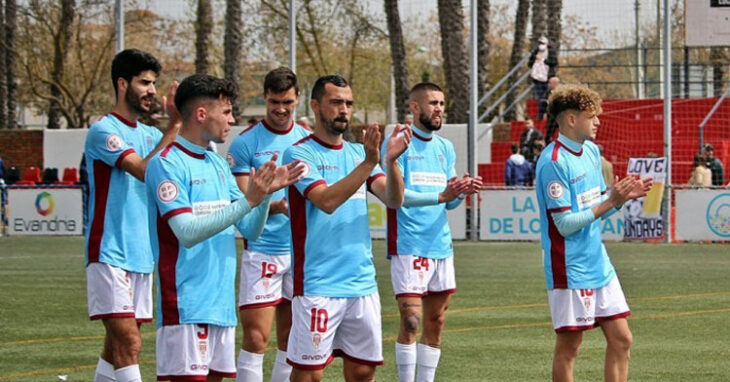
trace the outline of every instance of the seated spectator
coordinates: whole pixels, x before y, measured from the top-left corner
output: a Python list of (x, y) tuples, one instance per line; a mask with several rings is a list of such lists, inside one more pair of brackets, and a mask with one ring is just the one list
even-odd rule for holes
[(712, 185), (712, 173), (710, 169), (706, 165), (705, 157), (700, 154), (696, 154), (694, 157), (692, 171), (688, 183), (691, 186), (695, 186), (706, 187)]
[(531, 184), (533, 176), (532, 164), (526, 160), (524, 156), (519, 153), (518, 146), (517, 144), (512, 144), (512, 154), (506, 162), (505, 173), (505, 182), (507, 186), (527, 186)]

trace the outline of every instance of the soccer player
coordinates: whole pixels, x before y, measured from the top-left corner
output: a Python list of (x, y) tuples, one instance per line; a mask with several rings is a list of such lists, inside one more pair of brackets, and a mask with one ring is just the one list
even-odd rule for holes
[(180, 83), (174, 102), (184, 122), (176, 141), (151, 160), (146, 172), (148, 195), (156, 207), (150, 214), (152, 247), (158, 267), (157, 278), (158, 293), (156, 347), (157, 379), (179, 381), (219, 381), (224, 377), (235, 378), (235, 334), (236, 320), (235, 289), (236, 251), (233, 224), (249, 239), (256, 239), (263, 229), (269, 210), (270, 193), (290, 184), (297, 178), (295, 171), (289, 172), (286, 167), (275, 167), (276, 153), (257, 170), (251, 169), (245, 197), (238, 187), (226, 161), (216, 154), (206, 150), (209, 142), (223, 143), (233, 122), (231, 99), (235, 99), (235, 86), (228, 81), (204, 74), (195, 74)]
[[(400, 328), (395, 346), (398, 374), (401, 382), (413, 382), (418, 370), (418, 381), (433, 381), (440, 356), (441, 335), (444, 323), (444, 314), (450, 303), (450, 295), (456, 291), (452, 240), (446, 212), (457, 207), (466, 195), (477, 192), (481, 186), (481, 178), (466, 175), (458, 179), (454, 168), (456, 155), (451, 142), (435, 134), (442, 126), (445, 104), (443, 91), (438, 85), (431, 83), (419, 83), (410, 90), (409, 106), (413, 116), (412, 135), (413, 139), (405, 154), (400, 156), (397, 163), (404, 177), (405, 189), (403, 208), (388, 209), (387, 252), (391, 262), (391, 278), (400, 314)], [(421, 320), (422, 310), (424, 314), (421, 342), (416, 346), (416, 336)], [(389, 142), (383, 142), (383, 151)]]
[(398, 208), (403, 202), (403, 179), (395, 161), (407, 149), (411, 131), (397, 127), (394, 133), (399, 137), (391, 139), (383, 162), (388, 170), (386, 176), (379, 167), (381, 133), (375, 123), (365, 131), (364, 146), (343, 141), (342, 134), (348, 129), (353, 107), (352, 91), (346, 80), (339, 76), (332, 75), (318, 78), (312, 89), (311, 106), (316, 118), (314, 133), (285, 151), (283, 163), (292, 163), (299, 159), (305, 168), (303, 178), (287, 189), (291, 221), (294, 282), (294, 297), (292, 303), (292, 327), (288, 342), (287, 361), (293, 368), (291, 381), (320, 381), (325, 368), (336, 354), (344, 357), (344, 376), (347, 381), (373, 380), (376, 366), (383, 363), (380, 305), (372, 255), (366, 192), (370, 191), (391, 208)]
[[(270, 214), (262, 235), (255, 241), (248, 242), (242, 256), (239, 289), (239, 304), (241, 324), (243, 329), (243, 342), (237, 365), (237, 382), (259, 382), (263, 380), (263, 360), (274, 318), (276, 316), (277, 353), (271, 377), (272, 382), (288, 381), (292, 367), (286, 363), (286, 349), (291, 322), (291, 301), (293, 284), (290, 265), (291, 230), (289, 225), (288, 208), (284, 189), (272, 195)], [(233, 140), (227, 157), (239, 188), (245, 193), (252, 167), (258, 168), (268, 161), (272, 153), (282, 154), (290, 146), (311, 133), (293, 121), (294, 111), (298, 103), (299, 91), (296, 75), (289, 68), (281, 67), (268, 72), (264, 80), (264, 98), (267, 110), (264, 119), (246, 130)]]
[[(88, 206), (90, 221), (85, 233), (85, 249), (89, 316), (93, 320), (102, 319), (106, 330), (104, 348), (96, 369), (94, 381), (141, 381), (138, 359), (142, 344), (138, 324), (152, 320), (152, 274), (154, 263), (148, 233), (148, 220), (139, 218), (140, 214), (146, 214), (148, 207), (144, 179), (145, 169), (150, 158), (174, 140), (179, 128), (176, 114), (171, 114), (171, 123), (164, 135), (157, 129), (138, 122), (139, 117), (150, 109), (156, 94), (155, 84), (161, 70), (159, 62), (150, 54), (134, 49), (119, 52), (112, 61), (111, 76), (116, 95), (116, 102), (111, 112), (90, 127), (85, 143), (85, 160), (87, 164), (90, 193)], [(175, 83), (168, 94), (174, 95)]]
[(557, 140), (547, 146), (538, 160), (536, 172), (536, 190), (540, 212), (543, 261), (553, 326), (557, 334), (552, 369), (553, 381), (573, 381), (573, 368), (582, 340), (582, 331), (600, 326), (606, 339), (605, 381), (627, 381), (632, 336), (626, 318), (630, 312), (614, 268), (601, 241), (601, 221), (620, 209), (625, 201), (644, 196), (651, 186), (652, 180), (627, 177), (615, 182), (611, 189), (607, 190), (602, 176), (600, 151), (593, 141), (600, 123), (598, 117), (601, 112), (601, 100), (598, 94), (585, 86), (559, 86), (549, 98), (548, 112), (558, 122), (559, 132)]

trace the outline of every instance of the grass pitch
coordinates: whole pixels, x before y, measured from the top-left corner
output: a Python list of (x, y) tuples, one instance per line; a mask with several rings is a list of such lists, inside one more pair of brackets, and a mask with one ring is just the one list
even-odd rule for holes
[[(730, 375), (730, 246), (715, 244), (676, 244), (608, 243), (608, 251), (617, 270), (632, 311), (629, 322), (634, 335), (630, 375), (633, 381), (728, 381)], [(551, 328), (538, 243), (456, 243), (457, 293), (447, 314), (441, 361), (436, 376), (438, 381), (549, 381), (554, 333)], [(88, 321), (82, 237), (4, 237), (0, 242), (0, 381), (57, 381), (61, 375), (68, 381), (91, 381), (103, 339), (103, 328), (100, 322)], [(385, 365), (377, 370), (376, 380), (397, 381), (394, 359), (394, 341), (397, 334), (398, 316), (390, 282), (388, 262), (384, 258), (384, 242), (375, 240), (374, 247), (382, 304)], [(604, 342), (600, 329), (585, 332), (583, 345), (575, 370), (576, 381), (602, 381)], [(154, 324), (143, 325), (143, 351), (140, 357), (143, 379), (155, 381)], [(325, 380), (341, 381), (342, 361), (336, 360), (325, 372)], [(268, 378), (275, 352), (273, 337), (265, 361), (265, 382)]]

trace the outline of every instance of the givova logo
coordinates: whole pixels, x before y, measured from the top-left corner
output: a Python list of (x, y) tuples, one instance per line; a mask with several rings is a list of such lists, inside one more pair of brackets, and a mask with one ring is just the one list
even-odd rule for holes
[(711, 200), (706, 211), (706, 217), (707, 223), (712, 232), (723, 237), (730, 237), (730, 193), (723, 193), (718, 195)]
[(35, 206), (38, 213), (43, 216), (47, 216), (51, 214), (55, 208), (55, 204), (53, 199), (50, 193), (46, 192), (42, 192), (37, 195), (35, 202)]

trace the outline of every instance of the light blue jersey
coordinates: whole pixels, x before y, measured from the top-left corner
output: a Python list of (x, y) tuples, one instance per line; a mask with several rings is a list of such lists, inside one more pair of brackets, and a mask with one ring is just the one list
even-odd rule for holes
[[(281, 165), (284, 151), (294, 143), (309, 135), (309, 131), (299, 125), (293, 123), (287, 131), (280, 131), (273, 129), (263, 120), (244, 131), (233, 140), (228, 152), (227, 159), (234, 175), (249, 175), (251, 167), (258, 169), (274, 155), (278, 153), (277, 165)], [(249, 250), (270, 255), (290, 255), (291, 233), (288, 217), (284, 214), (274, 214), (268, 218), (262, 234), (257, 240), (246, 242)], [(280, 200), (285, 198), (286, 191), (282, 189), (272, 194), (272, 201)]]
[(153, 256), (150, 246), (148, 221), (139, 217), (146, 216), (148, 209), (148, 201), (144, 183), (119, 167), (124, 157), (134, 153), (144, 158), (151, 153), (162, 138), (162, 134), (158, 129), (136, 122), (131, 122), (116, 114), (112, 113), (93, 124), (88, 131), (85, 143), (85, 155), (89, 184), (88, 215), (90, 219), (85, 235), (85, 245), (86, 265), (95, 262), (105, 263), (128, 271), (140, 273), (151, 273), (154, 267)]
[(339, 298), (347, 298), (365, 296), (378, 291), (371, 248), (366, 189), (377, 177), (386, 176), (377, 165), (365, 184), (331, 214), (325, 213), (307, 199), (308, 191), (321, 184), (332, 185), (346, 177), (366, 158), (362, 144), (345, 143), (335, 146), (330, 145), (311, 135), (289, 148), (284, 155), (283, 163), (287, 164), (299, 159), (308, 166), (302, 179), (288, 188), (288, 196), (291, 220), (294, 287), (294, 296), (319, 296)]
[(223, 208), (243, 196), (237, 185), (226, 161), (218, 155), (179, 137), (176, 141), (151, 160), (147, 167), (146, 182), (151, 205), (157, 207), (150, 212), (151, 228), (151, 243), (157, 263), (157, 326), (183, 324), (204, 323), (222, 326), (235, 326), (237, 322), (235, 295), (236, 253), (234, 229), (232, 225), (217, 234), (189, 248), (179, 243), (168, 222), (171, 217), (183, 213), (191, 213), (195, 216), (203, 216)]
[(538, 160), (536, 170), (536, 189), (541, 221), (541, 235), (544, 270), (548, 289), (594, 289), (607, 285), (615, 275), (615, 270), (609, 259), (601, 238), (600, 219), (564, 238), (559, 232), (552, 217), (552, 213), (569, 211), (574, 212), (584, 211), (597, 205), (603, 200), (606, 190), (602, 175), (600, 154), (596, 145), (588, 140), (582, 146), (560, 135), (558, 140), (547, 146)]
[[(408, 207), (404, 206), (396, 210), (388, 209), (387, 240), (387, 255), (411, 255), (435, 259), (444, 259), (453, 255), (452, 238), (446, 212), (446, 203), (433, 205)], [(435, 134), (427, 136), (412, 125), (412, 139), (407, 149), (397, 160), (404, 178), (405, 189), (423, 193), (439, 193), (446, 188), (448, 180), (456, 176), (455, 167), (455, 152), (451, 142)], [(385, 140), (381, 150), (381, 155), (385, 155), (388, 140)]]

